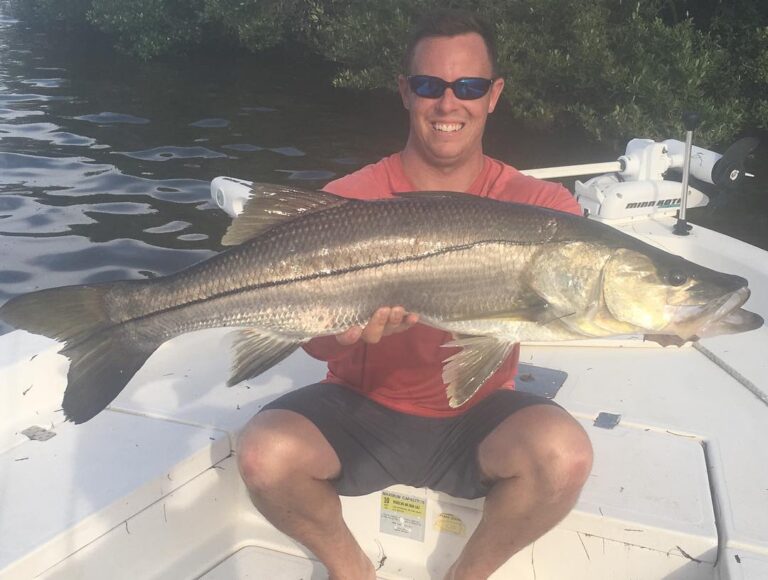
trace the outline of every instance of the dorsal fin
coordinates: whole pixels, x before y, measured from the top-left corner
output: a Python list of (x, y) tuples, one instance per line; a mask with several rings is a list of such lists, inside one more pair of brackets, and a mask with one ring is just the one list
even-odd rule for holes
[(343, 203), (349, 200), (327, 192), (306, 190), (282, 185), (258, 183), (254, 183), (252, 187), (251, 196), (244, 206), (242, 213), (237, 216), (230, 225), (221, 241), (223, 245), (237, 245), (255, 237), (279, 223), (292, 219), (304, 213)]

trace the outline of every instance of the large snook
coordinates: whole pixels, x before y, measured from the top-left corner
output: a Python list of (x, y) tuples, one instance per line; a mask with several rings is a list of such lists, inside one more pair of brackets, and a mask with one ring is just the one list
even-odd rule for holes
[(252, 199), (228, 230), (223, 243), (237, 246), (178, 273), (161, 278), (55, 288), (13, 298), (0, 308), (0, 317), (14, 326), (66, 342), (61, 352), (71, 360), (63, 406), (66, 418), (80, 424), (106, 408), (160, 344), (180, 334), (209, 327), (238, 327), (230, 385), (260, 374), (314, 336), (336, 334), (353, 325), (363, 325), (381, 305), (400, 305), (420, 315), (423, 323), (461, 335), (452, 345), (463, 348), (445, 362), (443, 375), (450, 405), (461, 406), (486, 381), (519, 340), (556, 340), (638, 333), (675, 336), (685, 339), (755, 329), (762, 325), (762, 318), (739, 308), (749, 297), (746, 279), (706, 269), (650, 246), (600, 223), (555, 211), (446, 192), (421, 192), (381, 201), (350, 201), (330, 194), (268, 185), (255, 185)]

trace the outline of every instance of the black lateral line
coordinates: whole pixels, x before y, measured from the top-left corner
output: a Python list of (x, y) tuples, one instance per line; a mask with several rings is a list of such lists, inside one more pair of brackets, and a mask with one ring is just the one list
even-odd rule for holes
[(298, 283), (347, 274), (374, 268), (418, 261), (455, 252), (470, 249), (477, 246), (489, 244), (505, 244), (505, 241), (486, 240), (482, 242), (454, 246), (437, 250), (416, 256), (410, 256), (403, 258), (386, 260), (379, 262), (357, 265), (329, 272), (316, 272), (308, 275), (256, 284), (247, 285), (183, 303), (124, 321), (129, 322), (137, 321), (157, 315), (208, 301), (226, 297), (245, 292), (282, 286), (294, 283)]
[(125, 320), (84, 337), (76, 342), (68, 342), (61, 352), (66, 355), (65, 351), (76, 347), (84, 342), (109, 331), (119, 325), (139, 322), (171, 312), (206, 302), (246, 292), (281, 286), (362, 271), (369, 269), (423, 260), (484, 245), (500, 244), (498, 245), (528, 246), (543, 243), (539, 240), (530, 242), (511, 242), (507, 240), (483, 240), (483, 241), (453, 246), (449, 248), (444, 248), (416, 256), (388, 260), (380, 262), (364, 264), (329, 272), (317, 272), (309, 275), (245, 286), (217, 293), (207, 297), (193, 300)]

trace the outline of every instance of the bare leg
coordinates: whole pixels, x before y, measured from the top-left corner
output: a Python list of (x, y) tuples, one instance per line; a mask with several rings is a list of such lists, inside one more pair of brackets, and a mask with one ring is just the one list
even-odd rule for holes
[(485, 580), (513, 555), (552, 528), (572, 509), (587, 478), (592, 465), (592, 450), (587, 435), (578, 423), (564, 411), (554, 406), (538, 405), (523, 409), (503, 421), (478, 447), (478, 457), (482, 472), (490, 480), (495, 482), (486, 498), (482, 520), (447, 575), (446, 580)]
[(314, 424), (300, 414), (283, 410), (268, 410), (252, 418), (241, 434), (238, 445), (238, 462), (241, 473), (255, 506), (275, 527), (306, 546), (328, 569), (331, 580), (362, 580), (375, 578), (373, 564), (364, 553), (343, 521), (339, 496), (328, 480), (339, 475), (341, 467), (336, 453)]

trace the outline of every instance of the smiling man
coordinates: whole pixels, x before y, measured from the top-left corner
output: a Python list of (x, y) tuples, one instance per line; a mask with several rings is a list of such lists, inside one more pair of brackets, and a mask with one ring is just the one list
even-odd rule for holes
[[(565, 411), (551, 401), (513, 390), (519, 354), (518, 347), (472, 398), (460, 408), (450, 408), (442, 379), (442, 363), (452, 352), (442, 345), (451, 340), (451, 334), (418, 324), (418, 313), (407, 313), (400, 305), (383, 305), (364, 328), (355, 327), (338, 336), (314, 339), (304, 346), (311, 355), (328, 362), (329, 371), (325, 381), (288, 393), (269, 404), (244, 427), (238, 446), (239, 468), (256, 507), (279, 529), (308, 547), (327, 567), (332, 580), (375, 579), (374, 568), (343, 521), (339, 495), (363, 495), (398, 483), (427, 487), (465, 498), (485, 497), (483, 518), (445, 578), (484, 580), (509, 558), (553, 527), (572, 509), (591, 468), (592, 450), (583, 428)], [(487, 25), (473, 14), (445, 10), (426, 16), (411, 37), (398, 85), (411, 122), (404, 150), (325, 186), (327, 191), (361, 199), (386, 198), (405, 191), (448, 190), (579, 213), (579, 207), (563, 186), (526, 177), (508, 165), (483, 154), (482, 141), (486, 120), (497, 104), (505, 83), (498, 75), (494, 41)]]
[[(483, 37), (475, 32), (450, 36), (429, 37), (415, 44), (408, 52), (408, 75), (398, 77), (399, 87), (403, 102), (410, 115), (410, 135), (401, 157), (405, 173), (415, 179), (414, 185), (419, 189), (447, 189), (449, 185), (453, 190), (467, 191), (484, 168), (482, 142), (487, 116), (495, 109), (504, 85), (504, 80), (499, 78)], [(453, 79), (453, 84), (448, 89), (448, 79)]]

